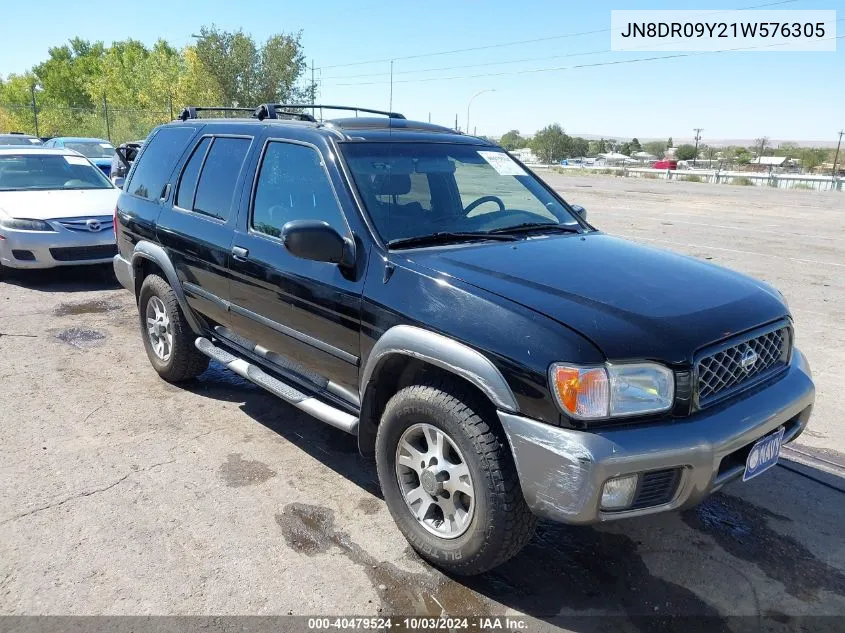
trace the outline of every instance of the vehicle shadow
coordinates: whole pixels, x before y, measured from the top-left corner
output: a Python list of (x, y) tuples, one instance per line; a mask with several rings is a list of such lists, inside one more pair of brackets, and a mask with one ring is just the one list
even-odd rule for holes
[[(525, 613), (545, 630), (600, 631), (659, 631), (684, 629), (686, 633), (701, 631), (767, 630), (770, 623), (780, 627), (795, 620), (794, 605), (804, 605), (807, 615), (820, 611), (845, 614), (845, 563), (840, 536), (845, 532), (845, 514), (837, 511), (845, 498), (845, 479), (789, 462), (746, 484), (731, 484), (695, 509), (591, 527), (575, 527), (542, 521), (533, 540), (520, 554), (496, 569), (476, 577), (449, 576), (426, 564), (424, 575), (392, 570), (402, 584), (430, 592), (436, 610), (412, 615), (482, 616), (503, 611)], [(355, 437), (316, 421), (214, 363), (189, 389), (207, 397), (239, 402), (247, 415), (293, 444), (363, 490), (382, 499), (374, 465), (360, 458)], [(813, 622), (812, 631), (835, 626), (836, 620)], [(825, 602), (831, 594), (842, 599), (834, 605)], [(772, 593), (772, 584), (782, 587), (782, 597)], [(408, 557), (421, 561), (409, 548)]]
[(120, 285), (116, 278), (111, 264), (106, 264), (75, 266), (66, 266), (49, 269), (36, 269), (32, 270), (4, 268), (1, 282), (40, 292), (80, 292), (119, 289)]

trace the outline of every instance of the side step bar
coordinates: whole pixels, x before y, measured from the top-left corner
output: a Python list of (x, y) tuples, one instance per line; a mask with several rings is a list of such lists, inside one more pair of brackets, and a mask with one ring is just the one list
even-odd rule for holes
[(267, 373), (257, 366), (237, 357), (225, 350), (216, 346), (209, 340), (203, 337), (198, 337), (195, 342), (196, 348), (202, 353), (226, 367), (233, 372), (263, 388), (295, 407), (330, 425), (354, 435), (358, 432), (358, 418), (325, 403), (313, 397), (302, 393), (290, 385), (281, 381)]

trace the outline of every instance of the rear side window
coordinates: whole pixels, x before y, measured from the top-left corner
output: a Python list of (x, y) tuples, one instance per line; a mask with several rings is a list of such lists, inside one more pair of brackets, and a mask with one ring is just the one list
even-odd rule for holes
[(197, 128), (179, 126), (161, 128), (149, 141), (140, 157), (136, 162), (129, 182), (126, 187), (126, 191), (132, 195), (151, 200), (156, 200), (160, 197), (174, 167)]
[(200, 171), (208, 148), (212, 139), (209, 137), (204, 137), (199, 143), (185, 167), (183, 171), (177, 191), (176, 202), (176, 206), (189, 210), (193, 208), (194, 196)]
[(223, 220), (228, 218), (237, 180), (251, 143), (251, 139), (218, 137), (213, 140), (201, 172), (196, 189), (192, 211)]
[(254, 199), (252, 225), (255, 231), (276, 237), (280, 236), (283, 225), (291, 220), (320, 220), (326, 222), (343, 235), (348, 231), (319, 152), (312, 147), (284, 142), (269, 142), (261, 166)]

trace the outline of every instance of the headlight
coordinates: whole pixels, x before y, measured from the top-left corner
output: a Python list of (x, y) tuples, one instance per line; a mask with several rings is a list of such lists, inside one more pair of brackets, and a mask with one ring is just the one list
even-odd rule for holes
[(582, 367), (556, 363), (550, 367), (550, 386), (561, 412), (578, 419), (598, 419), (612, 417), (621, 417), (668, 411), (672, 406), (674, 395), (674, 373), (667, 367), (654, 363), (641, 363), (609, 364), (597, 367)]
[(9, 218), (0, 219), (0, 227), (10, 229), (34, 231), (52, 231), (54, 230), (48, 223), (41, 220), (21, 219)]

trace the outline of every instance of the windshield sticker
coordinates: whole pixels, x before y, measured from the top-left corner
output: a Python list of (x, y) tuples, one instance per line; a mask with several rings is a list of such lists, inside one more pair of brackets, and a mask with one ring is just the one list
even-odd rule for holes
[(520, 176), (527, 175), (525, 171), (512, 159), (506, 154), (502, 152), (490, 151), (478, 151), (477, 153), (501, 175)]
[(75, 165), (88, 165), (88, 161), (84, 158), (79, 156), (65, 155), (64, 158), (68, 164)]
[(99, 146), (104, 149), (114, 149), (112, 145), (107, 143), (99, 143)]
[(29, 141), (33, 144), (39, 144), (41, 143), (40, 139), (34, 138), (30, 138)]

